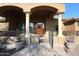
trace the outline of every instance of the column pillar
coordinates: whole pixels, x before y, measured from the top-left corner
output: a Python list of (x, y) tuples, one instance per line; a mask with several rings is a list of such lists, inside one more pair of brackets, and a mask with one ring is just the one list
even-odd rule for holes
[(64, 42), (66, 41), (64, 41), (63, 28), (63, 22), (62, 21), (63, 17), (63, 13), (59, 13), (58, 16), (58, 46), (63, 47), (64, 47)]
[(29, 30), (29, 24), (30, 16), (30, 12), (26, 12), (28, 11), (24, 12), (26, 17), (25, 22), (25, 30), (26, 34), (25, 32), (26, 43), (29, 45), (30, 45), (30, 41)]
[(24, 36), (29, 37), (29, 24), (30, 16), (30, 12), (25, 12), (26, 17), (25, 24), (25, 29), (26, 35)]
[(58, 36), (61, 37), (63, 36), (63, 28), (62, 25), (63, 27), (62, 17), (63, 19), (63, 15), (64, 14), (60, 13), (58, 15)]

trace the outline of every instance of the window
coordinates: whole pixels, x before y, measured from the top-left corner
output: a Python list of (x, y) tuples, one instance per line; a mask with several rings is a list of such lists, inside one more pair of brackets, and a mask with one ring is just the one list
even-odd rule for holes
[(30, 33), (34, 33), (34, 23), (30, 23)]

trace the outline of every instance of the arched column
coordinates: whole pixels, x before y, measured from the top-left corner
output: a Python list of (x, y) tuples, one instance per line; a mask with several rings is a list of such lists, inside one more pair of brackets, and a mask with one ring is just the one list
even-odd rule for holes
[(30, 12), (28, 11), (24, 11), (26, 19), (25, 17), (25, 33), (26, 31), (25, 35), (27, 44), (30, 45), (30, 41), (29, 30), (29, 26), (30, 16)]
[(63, 13), (58, 13), (58, 44), (60, 47), (64, 47), (64, 42), (66, 41), (64, 41), (63, 28), (63, 21), (62, 23), (63, 17)]
[(64, 47), (64, 41), (65, 43), (63, 32), (63, 20), (62, 22), (63, 18), (63, 13), (57, 13), (54, 18), (58, 19), (58, 37), (53, 37), (53, 48), (57, 47), (56, 46), (60, 47)]
[(28, 11), (24, 11), (26, 19), (25, 17), (25, 27), (26, 37), (30, 36), (29, 35), (29, 26), (30, 16), (30, 12)]
[(63, 36), (63, 25), (62, 21), (63, 17), (63, 13), (58, 13), (58, 36), (61, 37)]

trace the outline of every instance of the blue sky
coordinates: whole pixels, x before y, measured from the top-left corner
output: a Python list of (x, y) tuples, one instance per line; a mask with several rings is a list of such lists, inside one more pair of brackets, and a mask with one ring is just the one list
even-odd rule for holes
[(75, 17), (79, 17), (79, 3), (66, 3), (65, 6), (66, 7), (64, 15), (65, 18), (70, 18)]

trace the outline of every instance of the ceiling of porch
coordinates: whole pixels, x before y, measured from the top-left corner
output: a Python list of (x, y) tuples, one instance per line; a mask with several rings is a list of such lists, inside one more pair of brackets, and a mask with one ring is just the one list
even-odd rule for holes
[(51, 16), (53, 17), (56, 13), (57, 13), (58, 9), (53, 7), (47, 6), (37, 6), (39, 7), (32, 8), (31, 11), (31, 16), (29, 17), (34, 18), (47, 18)]

